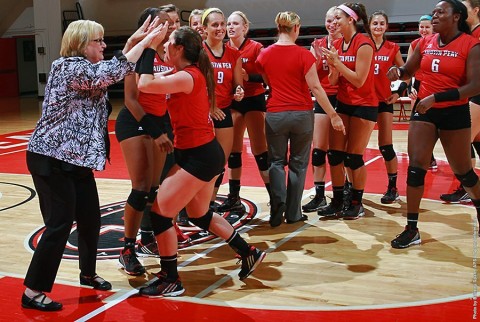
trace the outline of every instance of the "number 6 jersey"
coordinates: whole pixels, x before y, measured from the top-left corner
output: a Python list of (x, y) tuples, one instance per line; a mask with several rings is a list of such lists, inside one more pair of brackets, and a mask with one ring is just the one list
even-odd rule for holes
[[(421, 60), (420, 69), (423, 73), (423, 79), (420, 86), (418, 97), (422, 99), (432, 94), (458, 88), (464, 85), (466, 81), (466, 62), (471, 48), (479, 44), (478, 40), (465, 33), (461, 33), (447, 44), (441, 46), (438, 33), (421, 39), (418, 44), (421, 56)], [(434, 103), (433, 108), (443, 108), (451, 106), (466, 104), (469, 98), (453, 101)]]

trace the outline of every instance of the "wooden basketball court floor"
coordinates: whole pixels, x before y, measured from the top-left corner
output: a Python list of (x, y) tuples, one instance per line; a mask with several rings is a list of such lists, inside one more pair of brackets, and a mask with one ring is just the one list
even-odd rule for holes
[[(75, 246), (69, 244), (62, 262), (51, 297), (65, 304), (63, 311), (51, 313), (22, 309), (20, 305), (23, 279), (32, 255), (32, 246), (41, 234), (42, 222), (37, 199), (24, 160), (26, 144), (40, 112), (41, 102), (35, 98), (0, 99), (0, 321), (158, 321), (162, 320), (191, 321), (469, 321), (477, 318), (477, 243), (475, 211), (471, 205), (446, 205), (439, 200), (439, 195), (453, 190), (457, 186), (439, 143), (434, 151), (440, 167), (436, 173), (427, 173), (425, 198), (422, 202), (419, 227), (423, 244), (403, 250), (391, 249), (390, 240), (403, 230), (406, 221), (405, 176), (407, 166), (406, 145), (407, 123), (395, 124), (394, 145), (398, 155), (400, 202), (390, 205), (382, 205), (379, 200), (387, 185), (385, 168), (376, 143), (377, 131), (373, 133), (365, 159), (368, 172), (364, 201), (366, 216), (356, 221), (322, 220), (314, 213), (308, 214), (309, 221), (272, 228), (268, 224), (268, 197), (259, 176), (246, 138), (241, 196), (247, 209), (247, 216), (236, 221), (242, 235), (250, 243), (269, 252), (264, 261), (248, 280), (241, 282), (237, 276), (239, 268), (232, 250), (220, 239), (206, 239), (179, 251), (180, 275), (186, 291), (183, 297), (163, 299), (147, 299), (137, 295), (137, 288), (154, 278), (151, 274), (138, 277), (127, 276), (117, 265), (122, 233), (121, 209), (130, 190), (130, 183), (113, 131), (113, 123), (122, 101), (114, 101), (114, 112), (111, 117), (110, 132), (113, 144), (112, 165), (107, 166), (107, 170), (96, 174), (102, 208), (102, 234), (96, 273), (113, 283), (113, 291), (96, 291), (79, 285)], [(159, 271), (158, 258), (141, 258), (149, 273)], [(312, 176), (309, 170), (304, 197), (305, 204), (313, 192)], [(220, 191), (221, 196), (228, 193), (228, 184), (223, 184)], [(327, 195), (331, 197), (331, 188), (327, 177)], [(117, 216), (115, 220), (108, 218), (114, 212)], [(187, 229), (188, 235), (195, 232)]]

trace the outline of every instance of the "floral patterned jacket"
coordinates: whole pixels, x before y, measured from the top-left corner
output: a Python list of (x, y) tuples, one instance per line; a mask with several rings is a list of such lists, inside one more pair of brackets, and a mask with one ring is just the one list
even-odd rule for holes
[(106, 161), (106, 141), (108, 116), (107, 101), (107, 87), (121, 80), (128, 74), (134, 71), (135, 64), (122, 59), (113, 58), (94, 64), (82, 57), (62, 57), (52, 62), (52, 67), (46, 87), (41, 116), (36, 126), (29, 143), (28, 151), (44, 155), (79, 166), (103, 171)]

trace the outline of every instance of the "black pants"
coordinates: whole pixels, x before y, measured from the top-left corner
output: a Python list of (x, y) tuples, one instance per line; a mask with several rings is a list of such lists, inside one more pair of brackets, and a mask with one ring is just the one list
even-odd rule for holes
[(33, 180), (39, 199), (41, 212), (46, 228), (33, 255), (24, 283), (26, 287), (39, 291), (50, 292), (53, 286), (60, 263), (74, 220), (77, 224), (78, 238), (79, 266), (81, 274), (92, 277), (96, 272), (96, 258), (101, 220), (100, 215), (98, 193), (92, 170), (81, 168), (72, 171), (71, 169), (65, 170), (54, 166), (49, 175), (40, 175), (32, 173)]

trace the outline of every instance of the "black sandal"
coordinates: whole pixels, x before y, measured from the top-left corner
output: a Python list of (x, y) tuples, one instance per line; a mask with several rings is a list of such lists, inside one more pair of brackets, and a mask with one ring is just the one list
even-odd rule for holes
[(106, 291), (106, 290), (110, 290), (113, 288), (112, 287), (111, 283), (110, 283), (99, 276), (95, 274), (93, 277), (84, 276), (80, 273), (80, 284), (83, 285), (92, 286), (94, 289)]
[[(43, 292), (31, 298), (29, 297), (24, 293), (21, 300), (22, 306), (23, 308), (34, 309), (42, 311), (56, 311), (61, 310), (63, 306), (61, 303), (53, 301), (47, 304), (43, 303), (47, 297)], [(42, 301), (38, 301), (36, 300), (43, 296), (44, 297), (40, 300)]]

